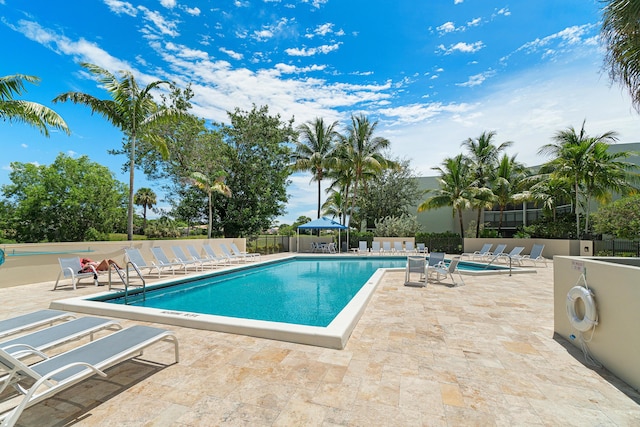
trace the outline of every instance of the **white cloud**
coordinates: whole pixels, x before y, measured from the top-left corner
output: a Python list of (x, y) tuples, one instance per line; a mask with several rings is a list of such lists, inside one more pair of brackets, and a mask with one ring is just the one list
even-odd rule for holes
[(456, 28), (453, 22), (449, 21), (435, 28), (441, 33), (447, 33), (456, 31)]
[(176, 4), (176, 0), (160, 0), (160, 3), (163, 7), (171, 9), (175, 7), (177, 3)]
[(317, 54), (327, 54), (333, 51), (338, 49), (342, 43), (337, 43), (330, 45), (323, 45), (318, 47), (310, 48), (291, 48), (285, 49), (285, 53), (291, 56), (313, 56)]
[(117, 0), (104, 0), (104, 2), (109, 8), (109, 9), (117, 14), (121, 14), (123, 13), (135, 17), (137, 14), (137, 9), (131, 3), (123, 1)]
[(589, 48), (584, 52), (590, 55), (592, 51), (592, 47), (597, 44), (597, 38), (591, 35), (596, 25), (594, 24), (584, 24), (586, 25), (568, 27), (558, 32), (542, 38), (538, 38), (521, 46), (511, 54), (501, 59), (503, 62), (507, 60), (516, 53), (535, 54), (541, 54), (542, 58), (558, 57), (570, 50), (574, 52), (576, 48), (585, 47)]
[(186, 7), (183, 9), (189, 14), (194, 16), (198, 16), (201, 14), (201, 10), (197, 7), (192, 8)]
[(481, 41), (476, 42), (472, 43), (459, 42), (448, 47), (446, 47), (442, 44), (438, 46), (438, 49), (444, 52), (445, 56), (455, 52), (472, 53), (476, 52), (484, 47), (484, 43)]
[(146, 25), (146, 28), (155, 34), (168, 35), (172, 37), (177, 37), (179, 34), (177, 30), (177, 22), (166, 20), (158, 11), (152, 11), (144, 7), (138, 7), (143, 12), (145, 20), (149, 22), (154, 25)]
[(220, 47), (222, 48), (219, 48), (219, 51), (228, 55), (234, 59), (239, 60), (243, 59), (243, 54), (235, 52), (235, 51), (224, 48)]
[(67, 155), (73, 158), (74, 157), (76, 157), (78, 153), (72, 150), (67, 150)]
[(471, 87), (479, 85), (483, 83), (486, 79), (495, 76), (496, 72), (490, 69), (489, 71), (470, 76), (466, 82), (456, 84), (457, 86), (466, 87)]
[(292, 65), (279, 63), (275, 65), (275, 68), (283, 74), (296, 74), (309, 72), (316, 71), (322, 71), (327, 67), (324, 65), (313, 65), (306, 67), (299, 67)]
[(24, 143), (20, 145), (22, 146), (20, 147), (24, 148), (28, 148), (28, 145)]
[(454, 0), (454, 4), (457, 4), (455, 5), (463, 3), (464, 0)]

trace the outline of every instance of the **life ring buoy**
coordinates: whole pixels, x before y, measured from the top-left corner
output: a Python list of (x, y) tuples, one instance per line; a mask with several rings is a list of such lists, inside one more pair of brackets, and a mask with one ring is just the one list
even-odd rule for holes
[[(566, 307), (569, 320), (572, 326), (580, 332), (584, 332), (588, 331), (598, 324), (597, 317), (596, 307), (592, 292), (584, 286), (575, 286), (567, 293)], [(585, 312), (581, 318), (576, 312), (576, 303), (578, 300), (582, 300)]]

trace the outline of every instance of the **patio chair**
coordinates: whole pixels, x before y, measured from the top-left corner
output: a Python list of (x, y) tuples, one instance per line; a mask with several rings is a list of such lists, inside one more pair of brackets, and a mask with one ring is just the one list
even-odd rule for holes
[(204, 269), (203, 264), (201, 261), (190, 258), (185, 254), (181, 247), (173, 245), (171, 248), (177, 262), (183, 263), (186, 271), (189, 267), (194, 267), (197, 273), (199, 267), (202, 271)]
[(207, 254), (206, 256), (202, 257), (195, 247), (196, 246), (190, 244), (186, 246), (187, 250), (189, 254), (194, 260), (199, 261), (203, 265), (210, 265), (212, 269), (224, 263), (223, 261), (216, 258), (211, 257)]
[(430, 274), (435, 276), (435, 279), (439, 284), (443, 278), (445, 279), (450, 275), (454, 287), (459, 285), (455, 280), (454, 273), (457, 273), (460, 279), (461, 285), (465, 284), (463, 280), (462, 276), (458, 268), (460, 257), (458, 256), (452, 258), (448, 266), (443, 262), (432, 268), (430, 268)]
[(425, 245), (424, 243), (417, 243), (416, 246), (416, 251), (419, 253), (424, 254), (428, 254), (428, 249)]
[(490, 253), (491, 249), (493, 245), (492, 243), (485, 243), (480, 250), (468, 253), (463, 253), (462, 252), (461, 257), (469, 256), (468, 257), (474, 258), (478, 257), (482, 258), (486, 257), (488, 253)]
[[(97, 374), (106, 378), (105, 370), (123, 361), (139, 356), (144, 349), (160, 341), (169, 341), (173, 343), (176, 363), (179, 361), (178, 344), (175, 334), (167, 330), (141, 325), (136, 325), (119, 331), (55, 356), (28, 366), (4, 350), (0, 349), (0, 365), (10, 373), (0, 380), (0, 393), (10, 384), (24, 396), (17, 406), (1, 414), (2, 427), (14, 426), (24, 409), (49, 398), (61, 391), (85, 380)], [(25, 378), (35, 382), (29, 388), (21, 383)], [(33, 350), (34, 355), (39, 353)]]
[(75, 314), (59, 310), (45, 309), (2, 320), (0, 320), (0, 338), (2, 338), (17, 333), (47, 325), (52, 325), (57, 321), (61, 321), (75, 318)]
[(404, 253), (404, 250), (402, 242), (396, 241), (394, 241), (393, 244), (393, 252), (396, 254), (400, 254)]
[[(426, 262), (426, 258), (422, 257), (408, 256), (407, 259), (407, 263), (405, 273), (405, 286), (426, 286), (426, 270), (427, 266)], [(411, 280), (411, 274), (418, 274), (418, 280)]]
[(357, 249), (356, 252), (361, 255), (364, 254), (368, 254), (367, 240), (363, 241), (359, 241), (359, 244)]
[(520, 254), (524, 249), (524, 247), (515, 247), (508, 253), (502, 253), (494, 256), (492, 260), (504, 262), (506, 263), (510, 261), (513, 262), (517, 262), (520, 266), (522, 257)]
[(333, 254), (337, 253), (336, 244), (333, 242), (331, 242), (326, 245), (326, 252)]
[[(150, 264), (146, 262), (139, 249), (135, 248), (125, 248), (125, 259), (132, 264), (141, 272), (143, 269), (147, 269), (149, 275), (155, 268), (158, 273), (158, 278), (160, 278), (162, 268), (167, 268), (168, 267), (163, 267), (154, 263)], [(174, 273), (172, 265), (171, 267), (172, 274)]]
[(74, 319), (11, 339), (0, 343), (0, 348), (15, 357), (19, 359), (32, 355), (32, 350), (43, 352), (63, 344), (89, 336), (91, 341), (93, 341), (94, 334), (99, 331), (107, 329), (122, 329), (117, 320), (95, 317), (82, 317)]
[(545, 246), (544, 244), (534, 244), (531, 249), (530, 254), (522, 256), (521, 260), (522, 262), (527, 261), (532, 261), (535, 266), (539, 262), (544, 262), (545, 268), (547, 265), (547, 259), (542, 256), (543, 251)]
[(98, 282), (97, 277), (98, 273), (92, 265), (87, 266), (92, 270), (89, 272), (82, 272), (83, 266), (80, 260), (80, 257), (73, 257), (71, 258), (59, 258), (60, 271), (53, 289), (56, 290), (61, 278), (66, 279), (70, 278), (74, 290), (77, 289), (77, 284), (80, 280), (88, 278), (93, 280), (95, 286), (98, 286)]
[(244, 251), (241, 251), (234, 242), (231, 242), (230, 245), (231, 250), (233, 254), (239, 256), (243, 256), (249, 259), (259, 260), (261, 258), (261, 254), (259, 253), (252, 253)]
[(486, 259), (495, 259), (496, 256), (503, 255), (505, 250), (507, 246), (506, 244), (499, 244), (494, 251), (490, 251), (485, 254), (483, 258)]
[(152, 247), (151, 251), (156, 261), (155, 265), (159, 268), (170, 268), (175, 275), (174, 267), (178, 266), (182, 268), (186, 275), (187, 271), (187, 264), (182, 262), (176, 261), (170, 261), (169, 259), (161, 247)]
[(390, 242), (386, 241), (384, 242), (382, 242), (382, 252), (390, 254), (392, 253), (391, 244)]
[(203, 244), (203, 248), (205, 252), (210, 259), (216, 260), (221, 264), (230, 264), (231, 261), (232, 260), (226, 257), (219, 257), (215, 252), (211, 246), (210, 244)]
[(408, 241), (406, 241), (405, 244), (405, 252), (408, 253), (417, 253), (417, 251), (415, 247), (414, 242)]
[(232, 254), (225, 244), (221, 242), (220, 247), (224, 257), (226, 258), (231, 262), (235, 261), (239, 263), (240, 262), (242, 262), (246, 261), (245, 257), (239, 256)]
[(381, 245), (379, 241), (372, 241), (371, 254), (375, 253), (379, 255), (381, 254)]

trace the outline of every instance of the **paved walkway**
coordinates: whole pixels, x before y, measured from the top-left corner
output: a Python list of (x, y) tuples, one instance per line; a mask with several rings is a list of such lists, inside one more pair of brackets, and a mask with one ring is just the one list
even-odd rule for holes
[[(403, 287), (403, 272), (387, 273), (344, 350), (334, 350), (235, 335), (174, 327), (180, 342), (181, 361), (171, 365), (173, 353), (169, 344), (152, 347), (141, 357), (108, 370), (109, 378), (89, 380), (25, 411), (20, 421), (25, 426), (54, 426), (71, 424), (81, 426), (199, 426), (230, 425), (271, 426), (514, 426), (640, 426), (640, 394), (607, 372), (584, 365), (582, 353), (553, 333), (553, 267), (540, 267), (537, 274), (486, 277), (482, 278), (465, 276), (466, 286), (454, 288), (433, 284), (425, 288)], [(95, 292), (95, 287), (52, 292), (50, 283), (0, 289), (1, 318), (48, 307), (51, 300)], [(122, 320), (125, 327), (136, 322)]]

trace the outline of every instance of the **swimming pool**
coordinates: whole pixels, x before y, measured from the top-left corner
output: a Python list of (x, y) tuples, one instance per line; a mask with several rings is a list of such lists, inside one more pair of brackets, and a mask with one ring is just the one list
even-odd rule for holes
[[(147, 288), (147, 297), (150, 302), (156, 289), (164, 293), (180, 293), (183, 289), (198, 283), (200, 279), (219, 280), (218, 284), (209, 288), (228, 288), (229, 294), (221, 299), (238, 307), (255, 305), (247, 302), (246, 295), (270, 290), (264, 277), (266, 270), (280, 263), (296, 261), (313, 260), (305, 269), (285, 278), (276, 273), (273, 278), (274, 286), (289, 287), (295, 290), (305, 277), (314, 278), (320, 277), (322, 281), (307, 284), (311, 291), (306, 297), (305, 310), (311, 312), (311, 318), (324, 318), (319, 323), (305, 324), (296, 314), (296, 319), (273, 319), (229, 312), (207, 313), (194, 311), (194, 307), (184, 306), (173, 307), (161, 306), (155, 307), (128, 305), (105, 302), (121, 296), (118, 292), (105, 292), (89, 297), (72, 298), (53, 302), (51, 308), (151, 322), (170, 324), (187, 327), (205, 329), (340, 349), (344, 348), (349, 337), (386, 270), (378, 267), (404, 269), (406, 257), (331, 257), (320, 256), (292, 256), (278, 261), (264, 261), (182, 278), (162, 281)], [(357, 274), (356, 270), (367, 270), (353, 282), (355, 287), (347, 291), (338, 288), (337, 294), (344, 293), (348, 295), (345, 301), (333, 308), (333, 313), (328, 315), (324, 312), (326, 300), (334, 297), (322, 280), (320, 261), (333, 265), (325, 272), (330, 276), (343, 272), (349, 277)], [(284, 305), (280, 311), (292, 311), (300, 309), (299, 297), (286, 295), (272, 288), (266, 305), (273, 304), (275, 300), (281, 300)], [(258, 278), (258, 290), (245, 290), (225, 284), (240, 276)], [(206, 300), (201, 294), (199, 299)], [(342, 278), (337, 282), (342, 285)]]

